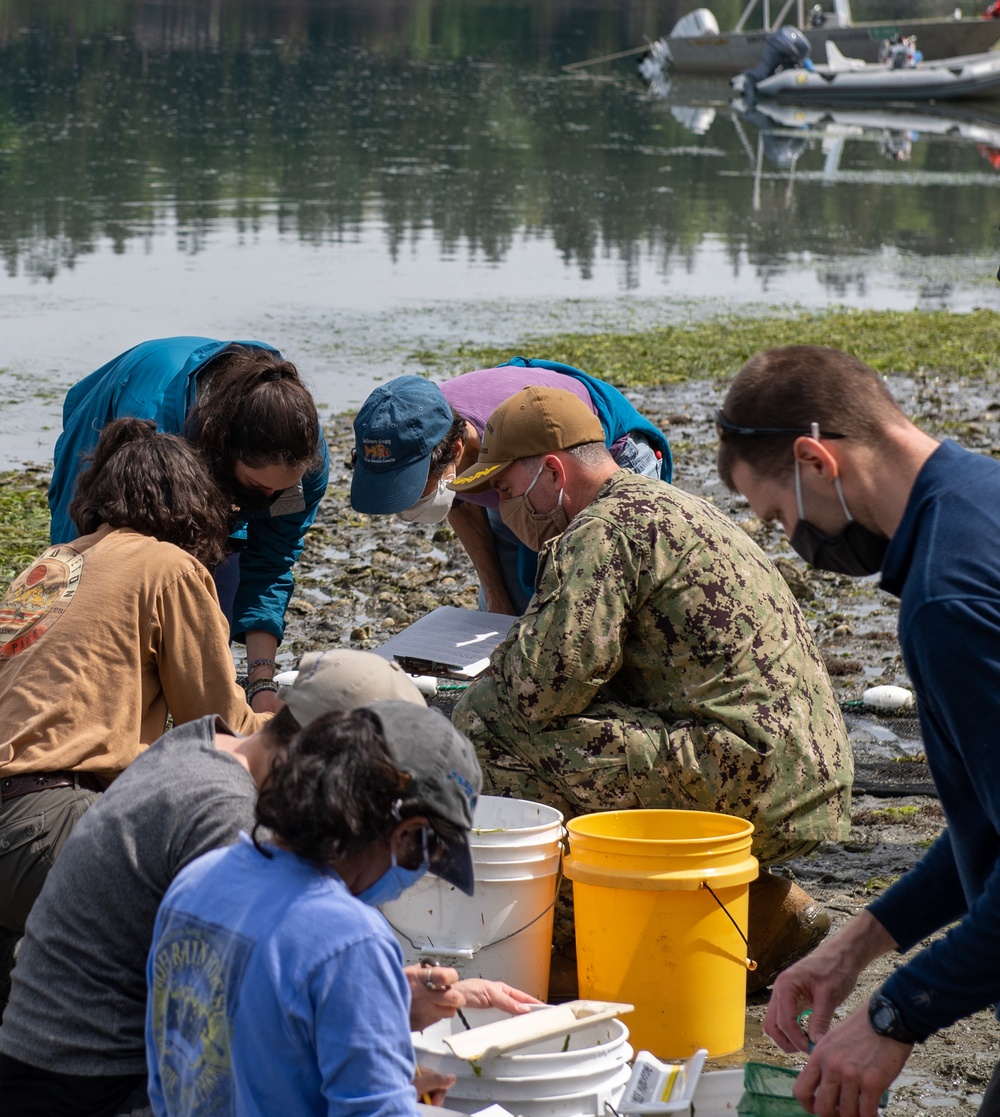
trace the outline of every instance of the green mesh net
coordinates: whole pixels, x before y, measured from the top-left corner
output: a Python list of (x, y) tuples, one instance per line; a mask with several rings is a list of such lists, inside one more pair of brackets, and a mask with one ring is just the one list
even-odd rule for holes
[(744, 1079), (744, 1090), (737, 1107), (737, 1112), (744, 1117), (801, 1117), (805, 1112), (793, 1096), (793, 1085), (799, 1073), (798, 1069), (748, 1061), (745, 1066)]

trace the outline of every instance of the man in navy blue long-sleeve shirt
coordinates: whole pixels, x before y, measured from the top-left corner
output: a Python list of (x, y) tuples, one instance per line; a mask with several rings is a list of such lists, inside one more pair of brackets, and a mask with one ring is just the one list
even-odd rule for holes
[[(781, 521), (795, 551), (818, 568), (859, 576), (882, 572), (881, 587), (900, 597), (899, 632), (905, 665), (915, 686), (926, 753), (948, 826), (918, 864), (824, 945), (777, 978), (764, 1029), (785, 1051), (815, 1049), (795, 1088), (796, 1097), (808, 1111), (828, 1115), (875, 1117), (880, 1094), (901, 1070), (915, 1042), (1000, 999), (1000, 574), (1000, 463), (927, 436), (908, 420), (875, 372), (848, 354), (809, 345), (758, 352), (737, 375), (718, 414), (720, 476), (730, 488), (742, 492), (760, 519)], [(948, 933), (898, 968), (869, 1001), (831, 1029), (832, 1011), (851, 993), (864, 967), (893, 948), (904, 952), (944, 926)], [(1000, 1065), (979, 1113), (1000, 1113)], [(795, 1016), (808, 1005), (814, 1008), (807, 1038)]]

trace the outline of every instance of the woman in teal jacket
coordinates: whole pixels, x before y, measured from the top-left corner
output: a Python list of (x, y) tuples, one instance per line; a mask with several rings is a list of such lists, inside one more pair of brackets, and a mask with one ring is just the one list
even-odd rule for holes
[(234, 640), (247, 643), (250, 705), (258, 711), (274, 708), (274, 656), (284, 632), (284, 616), (294, 583), (291, 568), (302, 551), (304, 534), (314, 519), (328, 480), (329, 457), (316, 409), (294, 366), (270, 345), (257, 341), (221, 341), (198, 337), (177, 337), (141, 342), (71, 387), (63, 408), (63, 431), (56, 443), (50, 497), (52, 543), (67, 543), (78, 535), (67, 512), (75, 491), (80, 458), (95, 447), (103, 423), (127, 415), (155, 420), (160, 430), (185, 436), (197, 447), (231, 503), (231, 558), (216, 571), (216, 581)]

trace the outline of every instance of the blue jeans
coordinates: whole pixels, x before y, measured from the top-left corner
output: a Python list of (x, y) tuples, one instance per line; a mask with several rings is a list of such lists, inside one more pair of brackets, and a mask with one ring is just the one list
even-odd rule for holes
[(223, 613), (232, 631), (235, 596), (240, 582), (240, 552), (236, 551), (231, 553), (216, 567), (212, 574)]
[(622, 468), (634, 473), (650, 477), (658, 480), (662, 479), (662, 459), (658, 458), (653, 448), (643, 435), (635, 432), (627, 436), (616, 458), (617, 465)]

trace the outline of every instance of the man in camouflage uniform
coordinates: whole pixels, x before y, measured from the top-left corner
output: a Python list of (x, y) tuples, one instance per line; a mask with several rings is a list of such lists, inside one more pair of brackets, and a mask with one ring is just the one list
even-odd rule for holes
[[(569, 393), (528, 387), (494, 411), (484, 433), (479, 463), (454, 481), (457, 491), (497, 490), (501, 513), (517, 535), (533, 534), (541, 549), (535, 594), (525, 613), (491, 657), (491, 674), (470, 686), (453, 713), (455, 724), (474, 741), (484, 770), (484, 791), (549, 802), (570, 817), (586, 812), (637, 807), (684, 808), (732, 813), (755, 823), (753, 851), (765, 866), (810, 852), (820, 840), (847, 838), (853, 763), (845, 728), (825, 669), (799, 608), (779, 573), (747, 535), (708, 503), (665, 484), (620, 470), (604, 449), (599, 423)], [(751, 946), (759, 956), (786, 932), (796, 941), (762, 966), (758, 984), (824, 935), (830, 920), (801, 890), (774, 876), (755, 889), (774, 900), (767, 905), (751, 896)], [(755, 922), (768, 942), (754, 944)]]

